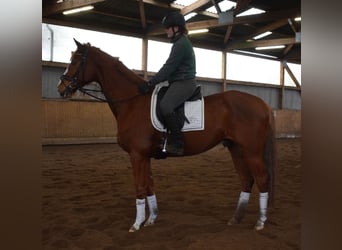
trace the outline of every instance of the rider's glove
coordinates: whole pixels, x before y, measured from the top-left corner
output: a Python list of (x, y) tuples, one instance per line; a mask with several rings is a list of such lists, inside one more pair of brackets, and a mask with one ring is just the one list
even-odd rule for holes
[(139, 92), (143, 95), (145, 95), (149, 93), (154, 87), (154, 85), (149, 81), (145, 84), (139, 85)]

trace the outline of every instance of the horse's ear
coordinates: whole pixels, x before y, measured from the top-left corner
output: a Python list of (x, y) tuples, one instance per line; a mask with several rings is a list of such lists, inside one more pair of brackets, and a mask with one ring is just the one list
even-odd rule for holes
[(74, 38), (73, 38), (78, 48), (82, 47), (82, 44), (79, 42)]

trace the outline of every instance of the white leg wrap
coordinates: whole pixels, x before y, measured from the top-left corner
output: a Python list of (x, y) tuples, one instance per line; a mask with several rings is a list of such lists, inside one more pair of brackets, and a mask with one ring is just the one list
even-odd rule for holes
[(135, 222), (130, 230), (132, 233), (134, 229), (137, 230), (141, 229), (140, 228), (140, 226), (145, 220), (145, 199), (136, 199), (136, 218)]
[(242, 191), (240, 194), (239, 200), (238, 201), (237, 208), (235, 212), (235, 219), (239, 222), (244, 217), (246, 208), (248, 204), (250, 196), (250, 193), (244, 192)]
[(151, 196), (147, 196), (147, 200), (149, 209), (149, 217), (147, 221), (144, 225), (145, 226), (153, 225), (155, 220), (156, 220), (158, 213), (158, 209), (156, 197), (157, 196), (153, 195)]
[(260, 215), (260, 216), (259, 220), (263, 222), (265, 222), (267, 218), (267, 212), (268, 196), (268, 192), (264, 192), (266, 193), (260, 193), (259, 196)]
[(250, 193), (244, 192), (242, 191), (240, 194), (239, 199), (237, 205), (237, 209), (236, 207), (235, 213), (233, 217), (228, 223), (228, 225), (233, 225), (239, 223), (242, 219), (244, 217), (246, 208), (248, 204), (250, 196)]
[(264, 192), (266, 193), (260, 193), (259, 196), (259, 202), (260, 212), (260, 216), (255, 226), (256, 231), (257, 230), (261, 230), (264, 228), (264, 224), (267, 219), (267, 212), (268, 196), (268, 192)]

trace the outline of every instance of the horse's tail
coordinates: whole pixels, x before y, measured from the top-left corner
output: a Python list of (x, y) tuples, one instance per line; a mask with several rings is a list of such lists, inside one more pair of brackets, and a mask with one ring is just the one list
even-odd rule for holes
[(267, 132), (266, 136), (266, 140), (264, 148), (264, 159), (265, 163), (268, 173), (269, 187), (268, 191), (269, 193), (269, 205), (272, 206), (274, 205), (275, 181), (275, 169), (277, 164), (276, 161), (276, 149), (275, 128), (275, 122), (273, 113), (271, 107), (269, 110), (269, 116)]

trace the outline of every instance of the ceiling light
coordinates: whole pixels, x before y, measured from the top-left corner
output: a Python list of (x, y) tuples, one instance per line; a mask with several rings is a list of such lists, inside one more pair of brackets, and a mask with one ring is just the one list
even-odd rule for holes
[(294, 20), (297, 22), (301, 22), (301, 17), (296, 17)]
[(236, 17), (238, 17), (252, 15), (258, 14), (265, 13), (265, 11), (261, 9), (255, 8), (251, 8), (245, 11), (240, 13), (241, 14), (236, 15)]
[(205, 33), (209, 31), (208, 29), (199, 29), (195, 30), (191, 30), (187, 33), (190, 35), (192, 34)]
[(275, 45), (277, 46), (272, 46), (258, 47), (254, 48), (257, 50), (264, 50), (277, 49), (281, 49), (285, 47), (285, 45)]
[(77, 13), (90, 10), (94, 8), (94, 6), (90, 5), (88, 6), (86, 6), (78, 8), (68, 10), (63, 12), (64, 15), (74, 14)]
[(269, 31), (267, 31), (265, 32), (253, 37), (254, 40), (256, 40), (267, 36), (273, 33)]
[(186, 6), (190, 5), (198, 0), (178, 0), (173, 2), (175, 3), (174, 4)]

